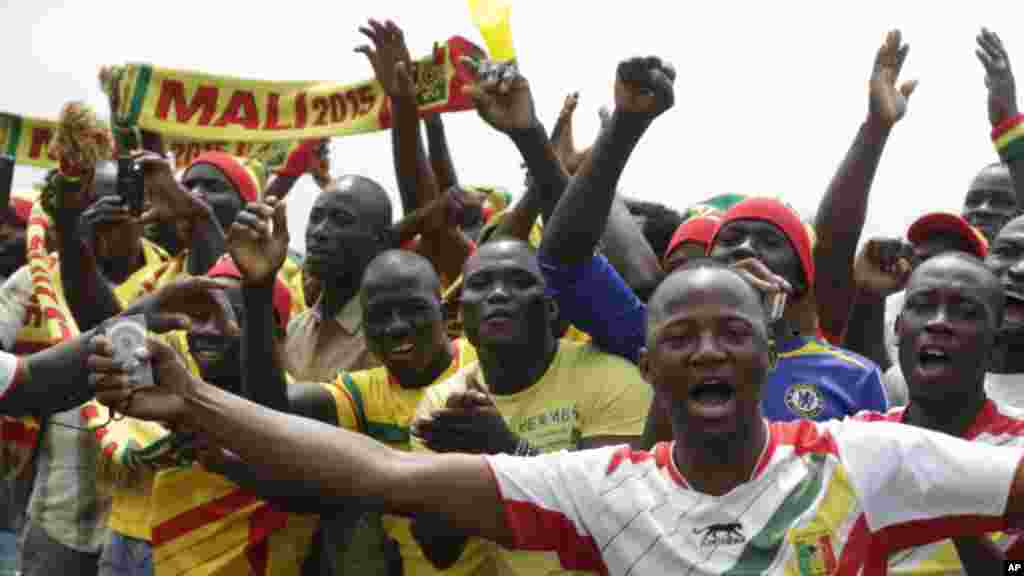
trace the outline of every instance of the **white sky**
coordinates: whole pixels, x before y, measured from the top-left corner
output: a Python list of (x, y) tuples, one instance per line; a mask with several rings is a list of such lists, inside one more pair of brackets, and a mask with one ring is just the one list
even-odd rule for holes
[[(576, 119), (576, 140), (581, 147), (597, 135), (597, 108), (610, 102), (615, 63), (628, 56), (656, 54), (675, 64), (677, 106), (658, 120), (635, 151), (620, 185), (627, 194), (678, 208), (720, 192), (781, 193), (806, 214), (811, 214), (867, 111), (867, 79), (875, 53), (889, 27), (900, 27), (912, 48), (902, 76), (921, 80), (908, 113), (892, 135), (875, 182), (866, 232), (898, 234), (925, 209), (958, 209), (973, 173), (996, 158), (989, 140), (983, 72), (974, 54), (974, 37), (983, 23), (1000, 33), (1020, 69), (1024, 69), (1024, 35), (1014, 37), (1011, 22), (1024, 21), (1024, 4), (1002, 1), (929, 3), (864, 0), (857, 2), (708, 2), (693, 10), (685, 3), (634, 0), (621, 5), (573, 0), (513, 0), (513, 32), (521, 67), (531, 83), (539, 114), (549, 130), (567, 91), (582, 92)], [(266, 79), (316, 79), (352, 82), (372, 76), (366, 60), (351, 50), (365, 39), (356, 30), (368, 17), (393, 18), (403, 28), (414, 56), (426, 55), (432, 42), (458, 33), (483, 45), (470, 21), (465, 0), (345, 2), (198, 2), (182, 0), (167, 4), (112, 1), (66, 3), (40, 0), (5, 4), (0, 45), (7, 70), (0, 95), (0, 111), (54, 117), (66, 100), (85, 98), (102, 110), (106, 107), (95, 76), (100, 65), (142, 60), (163, 66)], [(448, 138), (463, 183), (499, 184), (518, 194), (523, 180), (514, 146), (469, 112), (445, 116)], [(388, 133), (333, 140), (333, 174), (356, 173), (372, 177), (389, 189), (398, 206)], [(289, 200), (293, 246), (302, 250), (305, 223), (315, 186), (306, 178)], [(38, 174), (19, 167), (15, 185), (29, 185)]]

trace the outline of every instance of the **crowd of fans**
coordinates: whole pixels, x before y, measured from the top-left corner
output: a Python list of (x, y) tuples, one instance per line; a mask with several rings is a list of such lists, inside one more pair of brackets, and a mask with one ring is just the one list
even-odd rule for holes
[[(866, 116), (810, 221), (804, 221), (780, 198), (726, 194), (696, 199), (685, 213), (618, 193), (618, 179), (646, 129), (675, 104), (675, 69), (657, 57), (627, 59), (615, 69), (614, 109), (603, 110), (600, 136), (581, 151), (572, 139), (576, 94), (569, 94), (550, 134), (538, 119), (529, 84), (513, 62), (472, 61), (471, 95), (484, 130), (503, 132), (520, 151), (526, 188), (514, 201), (498, 187), (461, 184), (447, 143), (441, 115), (420, 116), (402, 32), (393, 22), (368, 22), (364, 52), (389, 100), (401, 219), (383, 187), (365, 176), (325, 176), (322, 139), (301, 142), (268, 182), (257, 160), (208, 151), (176, 174), (159, 133), (106, 128), (86, 105), (71, 102), (62, 111), (56, 151), (60, 164), (32, 196), (0, 182), (7, 207), (0, 229), (0, 399), (4, 514), (0, 516), (0, 569), (24, 575), (659, 574), (998, 574), (1007, 559), (1023, 560), (1024, 476), (1024, 124), (1006, 51), (998, 35), (983, 29), (976, 42), (987, 90), (994, 159), (971, 182), (959, 215), (927, 208), (908, 230), (861, 242), (874, 173), (916, 87), (898, 78), (909, 49), (898, 31), (889, 32), (874, 61)], [(306, 227), (304, 256), (289, 252), (288, 193), (307, 174), (320, 186)], [(113, 328), (141, 319), (148, 337), (125, 352)], [(141, 210), (124, 197), (129, 170), (141, 170), (147, 200)]]

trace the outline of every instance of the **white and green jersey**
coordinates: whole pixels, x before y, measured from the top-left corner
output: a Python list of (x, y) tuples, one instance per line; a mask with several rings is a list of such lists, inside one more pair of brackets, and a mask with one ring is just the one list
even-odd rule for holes
[(962, 534), (980, 534), (1002, 530), (1009, 489), (1024, 449), (977, 444), (927, 430), (886, 422), (863, 422), (849, 419), (822, 423), (807, 421), (768, 424), (769, 439), (751, 480), (719, 498), (694, 491), (673, 463), (671, 443), (658, 444), (652, 452), (639, 452), (622, 446), (520, 459), (503, 455), (487, 457), (497, 483), (516, 548), (556, 553), (565, 568), (617, 575), (675, 574), (686, 575), (759, 574), (813, 575), (836, 574), (885, 574), (888, 553)]

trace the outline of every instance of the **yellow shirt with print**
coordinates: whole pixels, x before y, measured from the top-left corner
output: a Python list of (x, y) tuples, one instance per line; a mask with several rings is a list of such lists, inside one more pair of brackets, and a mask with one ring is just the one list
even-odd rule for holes
[[(515, 394), (493, 396), (496, 406), (513, 432), (544, 453), (576, 449), (581, 439), (604, 436), (641, 436), (653, 395), (651, 387), (641, 376), (636, 366), (616, 356), (606, 354), (588, 344), (561, 339), (556, 355), (545, 374), (531, 387)], [(562, 569), (556, 553), (511, 551), (487, 543), (497, 561), (498, 573), (527, 576), (576, 573)], [(444, 407), (449, 395), (466, 389), (466, 376), (474, 372), (482, 386), (488, 386), (478, 363), (464, 369), (448, 380), (428, 388), (417, 412), (419, 417), (425, 417), (435, 410)], [(424, 449), (422, 444), (414, 443), (415, 449)]]
[[(405, 389), (391, 379), (385, 366), (341, 375), (333, 382), (324, 386), (334, 399), (339, 426), (363, 433), (396, 449), (410, 451), (410, 426), (426, 389)], [(488, 564), (490, 556), (482, 545), (467, 547), (455, 565), (444, 571), (438, 571), (424, 555), (411, 533), (411, 520), (385, 514), (382, 519), (385, 530), (399, 545), (405, 576), (493, 574), (493, 567)], [(453, 362), (436, 381), (441, 382), (455, 374), (458, 370), (476, 361), (476, 351), (464, 339), (453, 342), (455, 350)]]

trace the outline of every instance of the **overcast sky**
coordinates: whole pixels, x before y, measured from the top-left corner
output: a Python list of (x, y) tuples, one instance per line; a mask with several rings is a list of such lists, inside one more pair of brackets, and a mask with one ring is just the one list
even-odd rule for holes
[[(615, 64), (627, 56), (654, 54), (673, 62), (678, 72), (676, 107), (656, 121), (633, 155), (620, 185), (627, 194), (679, 208), (720, 192), (783, 194), (807, 215), (813, 211), (867, 111), (867, 81), (874, 55), (889, 28), (900, 27), (911, 47), (903, 78), (921, 80), (907, 115), (894, 132), (877, 175), (868, 216), (868, 234), (900, 234), (916, 215), (931, 209), (958, 209), (973, 173), (996, 158), (990, 142), (982, 69), (974, 54), (974, 37), (983, 23), (1001, 34), (1016, 64), (1024, 68), (1024, 34), (1015, 37), (1010, 22), (1022, 22), (1024, 4), (1007, 2), (922, 3), (863, 0), (856, 2), (708, 2), (688, 11), (688, 4), (635, 0), (622, 4), (562, 0), (513, 0), (513, 32), (522, 70), (530, 81), (541, 118), (550, 129), (566, 92), (581, 91), (576, 121), (576, 142), (583, 146), (597, 134), (599, 106), (610, 103)], [(0, 111), (54, 117), (65, 101), (85, 98), (99, 107), (106, 106), (95, 79), (99, 65), (143, 61), (163, 66), (262, 79), (358, 81), (373, 75), (364, 58), (351, 50), (364, 41), (357, 29), (368, 17), (393, 18), (400, 25), (415, 56), (425, 55), (433, 42), (458, 33), (483, 44), (470, 22), (465, 0), (345, 2), (300, 2), (262, 3), (215, 1), (64, 3), (40, 0), (5, 4), (0, 42), (8, 70), (0, 100)], [(460, 178), (465, 183), (502, 184), (518, 195), (522, 179), (517, 153), (507, 138), (490, 130), (471, 111), (444, 118)], [(398, 201), (387, 133), (333, 140), (333, 174), (358, 173), (379, 180)], [(315, 186), (306, 180), (289, 198), (293, 246), (302, 250), (305, 223)], [(39, 174), (20, 167), (15, 185), (28, 186)]]

